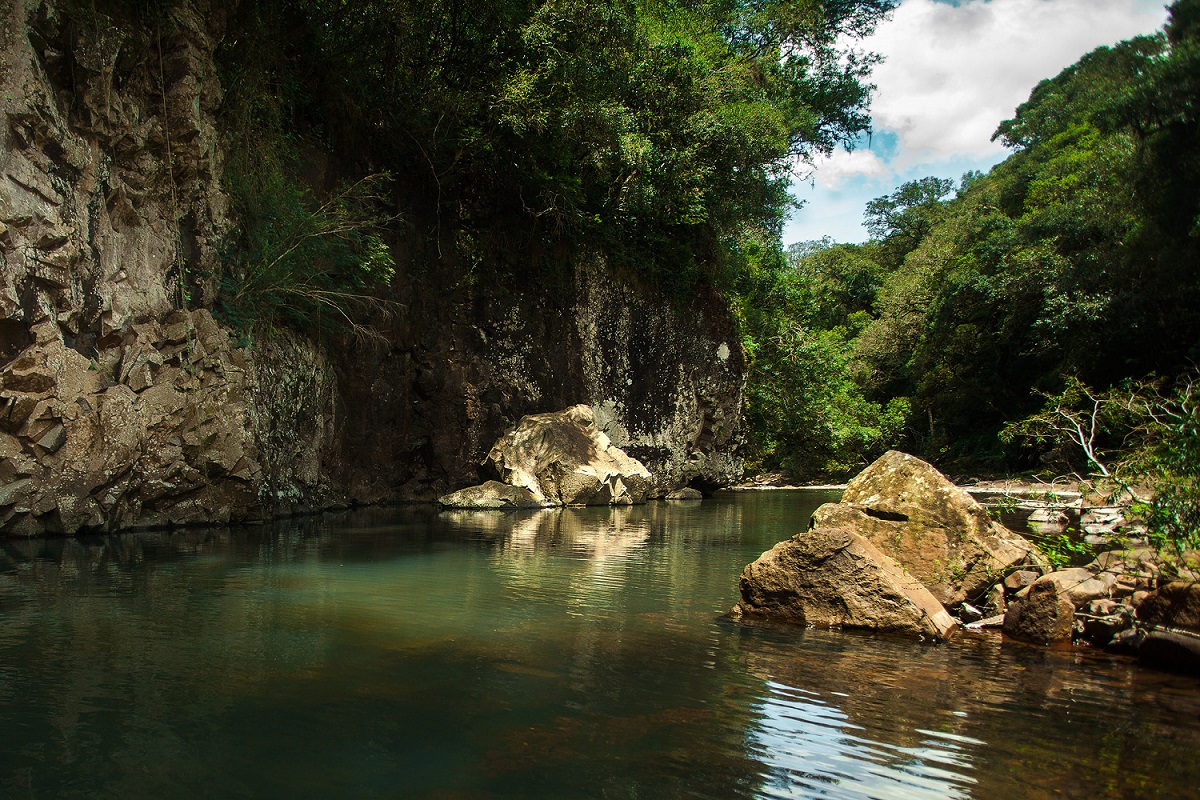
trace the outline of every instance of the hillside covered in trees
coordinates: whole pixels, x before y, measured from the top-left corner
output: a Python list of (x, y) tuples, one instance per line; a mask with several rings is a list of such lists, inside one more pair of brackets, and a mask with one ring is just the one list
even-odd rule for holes
[[(739, 284), (748, 351), (752, 357), (747, 411), (752, 430), (751, 464), (761, 470), (781, 469), (797, 477), (845, 476), (890, 447), (900, 447), (960, 472), (982, 473), (1046, 467), (1059, 471), (1092, 469), (1073, 436), (1056, 436), (1026, 420), (1042, 410), (1088, 403), (1088, 398), (1153, 395), (1178, 412), (1174, 385), (1200, 358), (1200, 2), (1179, 0), (1162, 32), (1098, 49), (1040, 85), (995, 134), (1013, 153), (987, 174), (969, 173), (960, 182), (932, 177), (905, 184), (865, 209), (871, 240), (863, 245), (809, 242), (763, 257)], [(1120, 449), (1142, 421), (1099, 416), (1092, 447)]]

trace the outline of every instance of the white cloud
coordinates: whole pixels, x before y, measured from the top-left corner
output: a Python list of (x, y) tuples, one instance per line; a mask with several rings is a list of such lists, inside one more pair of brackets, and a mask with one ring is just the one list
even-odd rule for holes
[(888, 174), (889, 169), (877, 154), (868, 150), (857, 150), (850, 152), (838, 149), (829, 156), (820, 158), (814, 165), (812, 177), (815, 181), (826, 188), (835, 189), (850, 178), (871, 178)]
[(899, 170), (952, 157), (982, 157), (1000, 152), (1000, 146), (989, 139), (1000, 121), (1008, 119), (1038, 81), (1053, 76), (1093, 48), (1157, 29), (1165, 19), (1163, 7), (1136, 0), (965, 0), (956, 6), (932, 0), (904, 0), (891, 20), (881, 25), (865, 47), (886, 57), (876, 69), (873, 79), (878, 88), (871, 106), (875, 130), (896, 132), (899, 141), (892, 165)]
[(907, 181), (927, 175), (956, 178), (969, 169), (987, 170), (1005, 156), (1006, 150), (989, 139), (1000, 121), (1010, 118), (1040, 80), (1050, 78), (1094, 48), (1155, 31), (1166, 20), (1165, 0), (959, 0), (955, 2), (903, 0), (901, 7), (860, 48), (882, 54), (887, 60), (876, 68), (873, 82), (879, 86), (872, 104), (874, 146), (815, 160), (814, 172), (793, 183), (792, 192), (806, 205), (787, 225), (784, 242), (816, 239), (829, 234), (839, 241), (864, 241), (868, 236), (860, 224), (865, 203)]

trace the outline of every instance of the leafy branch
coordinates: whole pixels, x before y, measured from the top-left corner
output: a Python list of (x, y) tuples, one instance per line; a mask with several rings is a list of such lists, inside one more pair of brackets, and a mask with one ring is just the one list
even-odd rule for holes
[(380, 334), (365, 319), (386, 320), (396, 311), (396, 304), (374, 296), (370, 291), (389, 284), (396, 267), (382, 235), (386, 225), (396, 219), (379, 211), (386, 199), (381, 191), (389, 176), (376, 173), (344, 186), (313, 208), (309, 193), (284, 177), (281, 170), (270, 169), (258, 174), (233, 171), (230, 186), (243, 223), (241, 240), (230, 246), (217, 309), (234, 326), (247, 330), (263, 324), (282, 324), (309, 331), (347, 330), (358, 338), (374, 338)]
[[(1039, 392), (1046, 400), (1042, 411), (1005, 427), (1001, 435), (1006, 441), (1024, 437), (1030, 445), (1075, 446), (1092, 466), (1091, 476), (1107, 479), (1119, 493), (1134, 498), (1132, 513), (1146, 524), (1149, 539), (1159, 550), (1170, 548), (1180, 553), (1200, 546), (1200, 375), (1194, 367), (1170, 385), (1152, 377), (1126, 381), (1105, 391), (1096, 391), (1076, 378), (1069, 378), (1062, 393)], [(1131, 489), (1136, 483), (1146, 483), (1153, 490), (1150, 500), (1141, 501)]]

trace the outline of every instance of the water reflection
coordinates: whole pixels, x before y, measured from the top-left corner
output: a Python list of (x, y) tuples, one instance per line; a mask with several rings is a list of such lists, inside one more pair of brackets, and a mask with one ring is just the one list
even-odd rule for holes
[(0, 544), (0, 723), (11, 745), (0, 752), (0, 795), (18, 797), (877, 797), (1050, 797), (1189, 796), (1200, 780), (1197, 692), (1186, 680), (1136, 670), (1129, 662), (1083, 651), (1051, 651), (1004, 644), (994, 636), (966, 637), (951, 647), (932, 647), (881, 637), (736, 624), (719, 617), (735, 600), (737, 573), (758, 553), (804, 526), (813, 507), (829, 497), (778, 493), (629, 508), (437, 515), (427, 508), (362, 511), (247, 530), (192, 531)]

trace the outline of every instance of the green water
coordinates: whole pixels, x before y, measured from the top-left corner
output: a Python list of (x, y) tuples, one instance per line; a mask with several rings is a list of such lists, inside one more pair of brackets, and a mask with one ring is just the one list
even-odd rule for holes
[(744, 627), (720, 617), (735, 602), (737, 575), (763, 549), (805, 527), (812, 508), (837, 494), (781, 491), (725, 495), (700, 503), (504, 514), (436, 514), (426, 509), (357, 512), (256, 529), (0, 543), (0, 798), (839, 798), (1196, 797), (1200, 781), (1200, 681), (1138, 669), (1131, 661), (1080, 649), (1046, 650), (1003, 642), (994, 634), (963, 635), (949, 646), (927, 646), (886, 637), (772, 626)]

